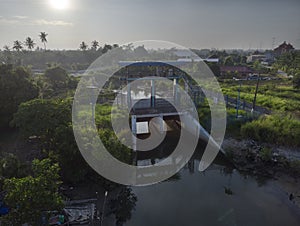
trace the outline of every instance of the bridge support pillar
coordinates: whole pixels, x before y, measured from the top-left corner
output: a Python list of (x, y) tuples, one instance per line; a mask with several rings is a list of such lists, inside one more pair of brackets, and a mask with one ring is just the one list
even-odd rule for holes
[(131, 118), (131, 122), (132, 138), (132, 147), (133, 151), (136, 151), (137, 149), (136, 144), (137, 146), (137, 140), (136, 136), (137, 132), (136, 119), (136, 115), (132, 115)]
[(131, 107), (131, 87), (129, 82), (127, 85), (127, 104), (129, 109), (131, 109), (132, 105)]
[(176, 105), (178, 97), (178, 92), (177, 87), (178, 89), (177, 84), (177, 79), (173, 79), (173, 92), (174, 102)]
[(153, 80), (151, 80), (151, 107), (155, 107), (155, 81)]

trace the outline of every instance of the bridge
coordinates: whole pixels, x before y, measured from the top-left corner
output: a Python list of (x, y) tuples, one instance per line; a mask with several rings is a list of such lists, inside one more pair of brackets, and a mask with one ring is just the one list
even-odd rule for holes
[[(204, 92), (211, 109), (211, 135), (198, 121), (198, 112), (196, 107), (201, 96), (201, 90), (196, 88), (194, 78), (203, 85), (211, 85), (216, 80), (212, 75), (210, 80), (209, 75), (205, 73), (205, 69), (199, 72), (195, 70), (198, 75), (189, 74), (185, 67), (175, 67), (179, 62), (175, 61), (174, 64), (170, 62), (129, 62), (127, 66), (100, 67), (87, 72), (87, 76), (81, 78), (74, 100), (72, 114), (74, 133), (81, 151), (84, 157), (96, 171), (119, 183), (134, 185), (144, 185), (164, 180), (175, 174), (189, 161), (197, 147), (200, 138), (208, 143), (199, 164), (199, 171), (205, 170), (213, 161), (219, 151), (223, 152), (220, 146), (224, 136), (226, 115), (224, 109), (224, 103), (213, 102), (211, 97)], [(112, 91), (114, 86), (119, 88), (114, 91), (113, 103), (111, 109), (111, 126), (120, 143), (133, 150), (131, 160), (133, 164), (126, 164), (113, 157), (107, 150), (99, 138), (97, 128), (95, 124), (95, 109), (96, 103), (101, 103), (102, 97), (98, 98), (99, 91), (105, 94), (108, 86)], [(160, 156), (159, 161), (146, 165), (140, 165), (135, 157), (140, 153), (150, 154), (151, 151), (160, 153), (157, 148), (161, 143), (175, 144), (175, 149), (167, 147), (165, 151), (173, 151), (167, 156)], [(174, 132), (180, 135), (178, 140), (167, 141), (171, 128), (175, 128)], [(92, 116), (82, 117), (82, 112), (90, 112)]]
[[(167, 62), (125, 62), (123, 61), (119, 64), (125, 68), (125, 74), (119, 74), (119, 78), (122, 83), (122, 87), (119, 91), (115, 101), (119, 108), (126, 108), (130, 109), (131, 132), (132, 130), (134, 140), (138, 135), (149, 134), (153, 131), (161, 134), (169, 130), (167, 129), (175, 125), (169, 125), (175, 123), (179, 127), (200, 138), (205, 141), (211, 140), (213, 144), (222, 152), (225, 153), (218, 144), (213, 139), (210, 135), (200, 124), (193, 113), (198, 112), (191, 112), (191, 105), (198, 106), (199, 102), (204, 99), (204, 95), (199, 87), (191, 85), (185, 74), (179, 71), (166, 67)], [(155, 68), (154, 72), (148, 76), (143, 75), (141, 67), (150, 67)], [(140, 150), (133, 139), (134, 146), (132, 150)], [(171, 81), (167, 84), (163, 84), (165, 88), (159, 88), (166, 80)], [(175, 65), (181, 63), (175, 60)], [(179, 81), (184, 91), (179, 86)], [(187, 94), (190, 98), (190, 103), (187, 97)]]

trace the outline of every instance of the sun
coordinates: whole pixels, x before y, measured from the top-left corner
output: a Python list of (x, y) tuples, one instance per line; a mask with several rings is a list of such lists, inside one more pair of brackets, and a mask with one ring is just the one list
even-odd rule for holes
[(68, 8), (69, 6), (69, 2), (70, 4), (69, 0), (50, 0), (50, 5), (54, 8), (59, 10), (63, 10)]

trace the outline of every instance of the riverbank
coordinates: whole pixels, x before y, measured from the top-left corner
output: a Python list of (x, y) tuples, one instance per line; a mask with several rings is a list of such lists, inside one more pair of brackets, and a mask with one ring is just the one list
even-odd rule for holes
[(270, 144), (260, 144), (252, 140), (239, 140), (232, 138), (226, 138), (223, 143), (223, 148), (225, 151), (228, 158), (241, 173), (246, 175), (250, 175), (261, 178), (262, 180), (273, 179), (277, 188), (285, 192), (287, 198), (300, 209), (300, 150), (296, 148), (282, 147)]

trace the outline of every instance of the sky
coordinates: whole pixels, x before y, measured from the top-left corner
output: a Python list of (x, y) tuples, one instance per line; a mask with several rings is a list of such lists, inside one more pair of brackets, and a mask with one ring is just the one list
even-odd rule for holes
[[(161, 40), (174, 42), (185, 47), (201, 49), (205, 48), (228, 49), (270, 49), (279, 45), (284, 41), (292, 43), (294, 47), (300, 49), (300, 0), (0, 0), (0, 49), (5, 45), (12, 47), (14, 40), (24, 41), (28, 37), (33, 38), (39, 47), (43, 46), (38, 36), (41, 31), (46, 32), (48, 41), (47, 47), (51, 49), (78, 49), (81, 42), (85, 41), (89, 46), (92, 40), (98, 40), (100, 45), (109, 44), (123, 44), (141, 40)], [(61, 5), (63, 1), (67, 1), (66, 5)]]

